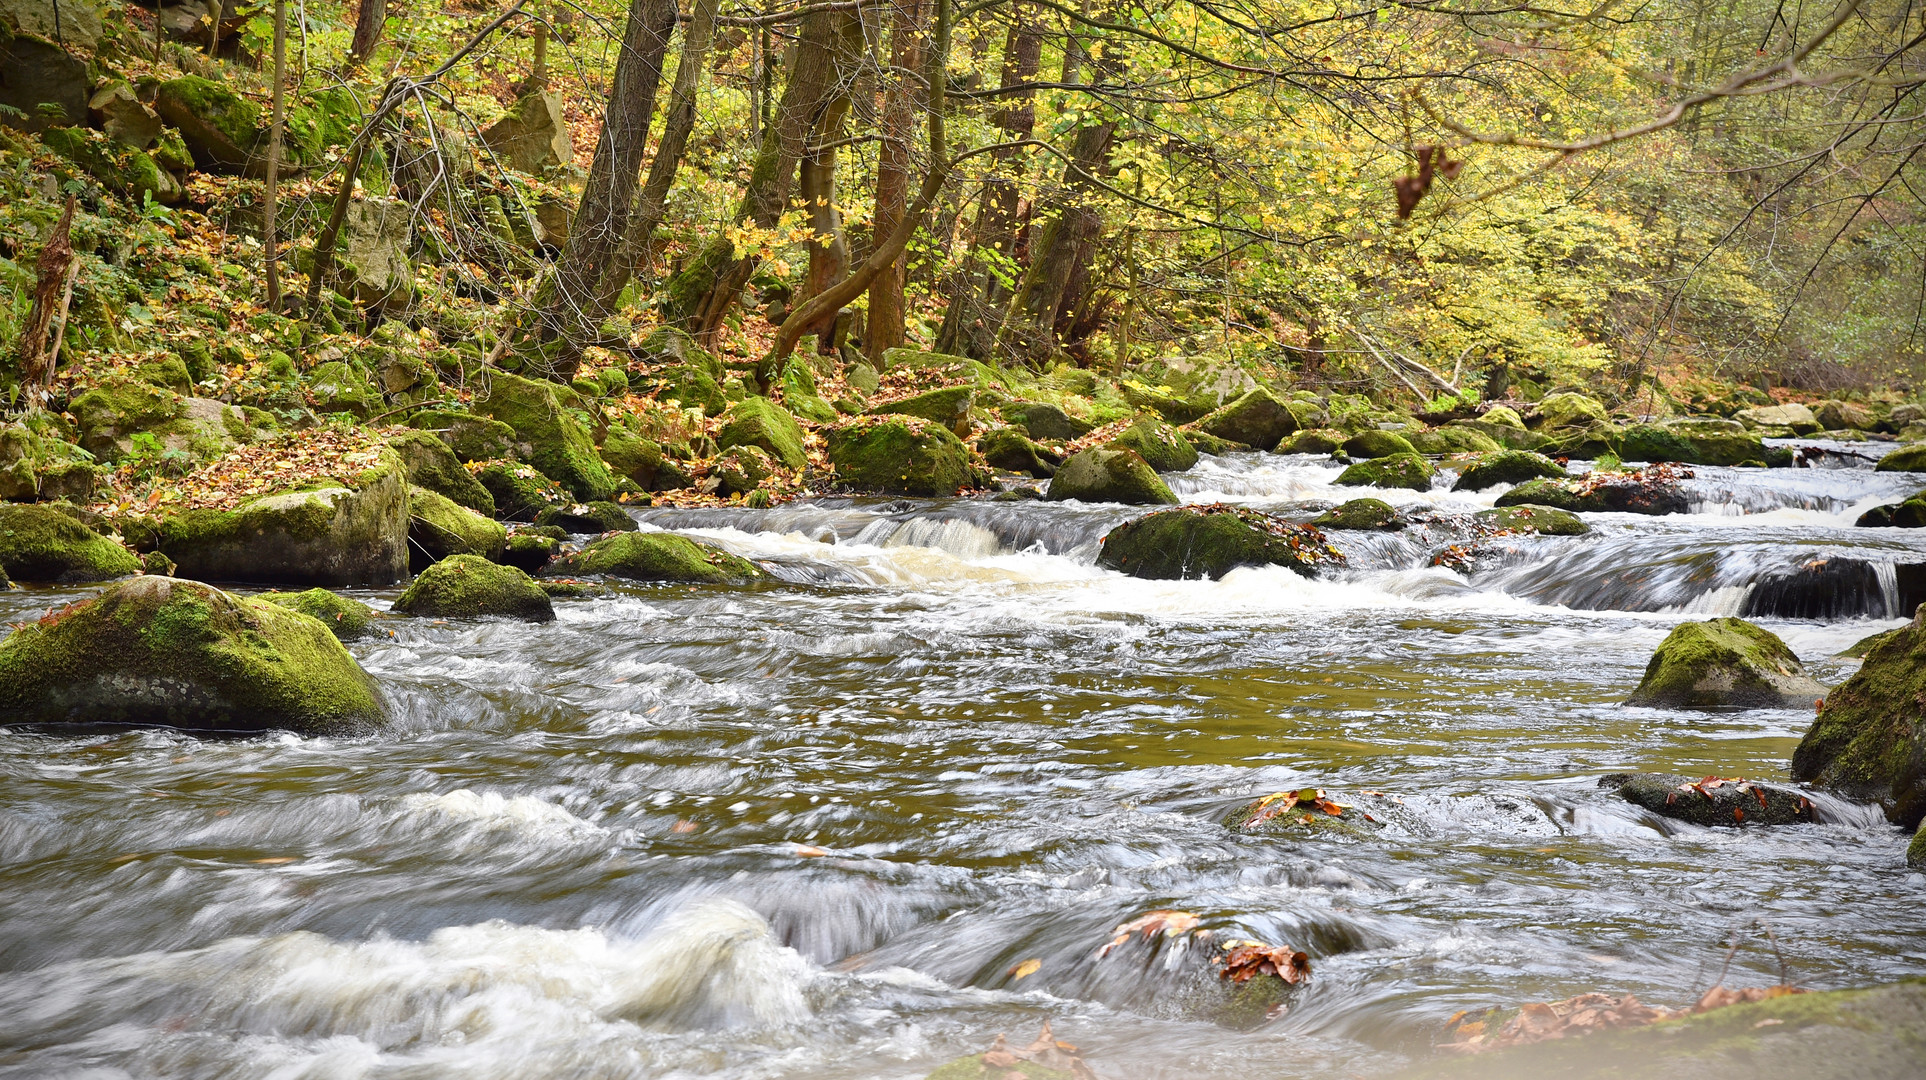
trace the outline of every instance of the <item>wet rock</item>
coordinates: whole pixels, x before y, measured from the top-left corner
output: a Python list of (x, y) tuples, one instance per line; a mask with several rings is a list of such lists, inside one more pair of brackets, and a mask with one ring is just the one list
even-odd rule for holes
[(1915, 422), (1926, 420), (1926, 407), (1913, 403), (1904, 403), (1893, 407), (1887, 418), (1887, 423), (1895, 430), (1902, 429)]
[[(27, 32), (0, 39), (0, 104), (18, 111), (9, 117), (8, 125), (42, 133), (55, 125), (85, 124), (92, 80), (87, 63), (51, 41)], [(51, 115), (41, 109), (41, 104), (56, 106), (58, 110)]]
[(1333, 832), (1351, 835), (1366, 835), (1382, 827), (1382, 823), (1360, 808), (1318, 788), (1302, 788), (1267, 795), (1234, 809), (1224, 820), (1224, 826), (1240, 833), (1276, 836), (1306, 836)]
[(637, 526), (632, 516), (619, 503), (599, 502), (548, 507), (537, 516), (537, 525), (552, 526), (571, 534), (596, 534), (635, 531)]
[(1298, 422), (1286, 404), (1260, 386), (1194, 422), (1196, 429), (1215, 437), (1241, 443), (1260, 450), (1271, 450), (1298, 428)]
[(1883, 456), (1875, 466), (1875, 471), (1886, 472), (1926, 472), (1926, 444), (1917, 444), (1899, 448)]
[(803, 433), (795, 418), (783, 408), (767, 398), (752, 396), (731, 406), (723, 415), (723, 423), (716, 436), (718, 446), (724, 450), (740, 446), (757, 446), (787, 468), (801, 470), (808, 462), (803, 446)]
[(256, 599), (279, 605), (318, 620), (340, 641), (356, 640), (375, 631), (376, 612), (367, 605), (324, 589), (316, 588), (297, 593), (267, 593), (258, 595)]
[(1055, 443), (1071, 441), (1093, 430), (1093, 426), (1085, 421), (1071, 417), (1056, 405), (1033, 402), (1018, 402), (1003, 407), (1001, 413), (1007, 421), (1024, 429), (1031, 439)]
[(552, 537), (525, 531), (517, 531), (507, 536), (503, 552), (497, 560), (506, 565), (513, 566), (532, 574), (543, 569), (562, 548), (562, 542)]
[(1640, 706), (1704, 708), (1806, 708), (1826, 696), (1825, 687), (1807, 676), (1798, 658), (1775, 634), (1738, 618), (1718, 618), (1704, 622), (1687, 622), (1675, 628), (1658, 647), (1639, 685), (1626, 704)]
[(487, 395), (476, 398), (475, 411), (506, 424), (516, 435), (518, 457), (574, 493), (582, 501), (606, 501), (614, 492), (614, 482), (596, 450), (586, 425), (564, 408), (553, 384), (525, 379), (495, 370), (490, 373)]
[(1201, 454), (1219, 455), (1236, 452), (1246, 452), (1254, 449), (1245, 444), (1217, 437), (1197, 429), (1193, 425), (1181, 429), (1186, 440)]
[(606, 575), (639, 581), (720, 584), (736, 584), (764, 579), (766, 575), (753, 563), (711, 545), (700, 543), (679, 535), (660, 532), (623, 533), (594, 542), (581, 551), (556, 560), (550, 567), (552, 573), (568, 575)]
[(1404, 436), (1395, 432), (1371, 429), (1349, 437), (1342, 446), (1344, 453), (1351, 458), (1368, 460), (1389, 457), (1401, 454), (1414, 454), (1418, 451)]
[(31, 583), (72, 583), (102, 581), (141, 572), (141, 566), (134, 553), (57, 509), (41, 505), (0, 505), (0, 572), (15, 581)]
[(476, 479), (489, 493), (495, 503), (497, 516), (507, 520), (532, 522), (544, 509), (571, 501), (566, 490), (533, 467), (510, 461), (496, 461), (486, 465), (475, 474)]
[(1339, 475), (1334, 483), (1346, 486), (1371, 486), (1422, 491), (1429, 490), (1436, 471), (1424, 458), (1414, 453), (1402, 453), (1352, 464)]
[(1796, 404), (1756, 407), (1739, 410), (1733, 417), (1750, 429), (1771, 428), (1785, 428), (1797, 435), (1812, 435), (1824, 430), (1824, 426), (1820, 424), (1811, 409), (1804, 405)]
[(1690, 501), (1678, 483), (1679, 474), (1656, 468), (1629, 472), (1595, 472), (1567, 479), (1544, 478), (1523, 483), (1498, 497), (1495, 504), (1501, 507), (1527, 504), (1548, 506), (1572, 512), (1624, 512), (1659, 516), (1690, 511)]
[(1621, 436), (1619, 455), (1623, 460), (1643, 462), (1671, 462), (1720, 466), (1734, 466), (1749, 462), (1765, 462), (1766, 450), (1760, 437), (1736, 421), (1695, 417), (1630, 427)]
[(938, 423), (911, 417), (862, 417), (824, 431), (828, 455), (840, 483), (856, 489), (926, 496), (953, 496), (971, 483), (973, 476), (966, 446), (950, 431)]
[(1348, 501), (1324, 513), (1308, 523), (1319, 528), (1333, 530), (1365, 530), (1394, 531), (1404, 529), (1408, 523), (1389, 503), (1373, 498), (1361, 498)]
[(1307, 428), (1298, 430), (1275, 446), (1275, 452), (1282, 454), (1304, 454), (1323, 455), (1330, 454), (1342, 448), (1349, 435), (1342, 430), (1331, 428)]
[(1926, 611), (1871, 647), (1858, 671), (1826, 696), (1815, 721), (1792, 755), (1791, 778), (1839, 793), (1851, 799), (1879, 802), (1891, 822), (1915, 829), (1926, 815)]
[(875, 406), (868, 410), (871, 415), (900, 415), (920, 418), (942, 425), (961, 437), (966, 437), (970, 431), (969, 411), (975, 394), (975, 387), (965, 385), (935, 389), (907, 398)]
[(1603, 404), (1594, 398), (1580, 394), (1567, 392), (1550, 395), (1540, 401), (1536, 409), (1534, 427), (1549, 435), (1565, 429), (1583, 429), (1609, 425), (1610, 417)]
[(1139, 578), (1170, 580), (1181, 579), (1218, 579), (1239, 566), (1283, 565), (1309, 577), (1322, 565), (1342, 565), (1344, 559), (1315, 527), (1300, 525), (1256, 511), (1224, 505), (1187, 506), (1156, 512), (1116, 527), (1104, 538), (1097, 564)]
[(1870, 528), (1917, 528), (1926, 527), (1926, 491), (1922, 491), (1898, 503), (1877, 506), (1863, 513), (1855, 522), (1855, 527)]
[(492, 517), (497, 512), (493, 497), (464, 466), (445, 442), (429, 432), (415, 430), (401, 433), (389, 439), (388, 444), (400, 458), (409, 484), (438, 494), (474, 512)]
[(0, 644), (0, 722), (63, 725), (155, 726), (213, 733), (250, 733), (284, 729), (307, 735), (350, 734), (369, 730), (386, 718), (377, 687), (324, 624), (305, 614), (259, 599), (232, 595), (200, 583), (159, 576), (140, 576), (108, 588), (97, 600), (84, 601), (14, 633)]
[(420, 487), (410, 487), (409, 524), (410, 569), (418, 572), (435, 562), (457, 554), (471, 554), (491, 559), (499, 558), (506, 540), (506, 530), (502, 525), (450, 500), (436, 492)]
[(1028, 438), (1015, 427), (998, 427), (985, 430), (976, 436), (976, 448), (987, 464), (994, 468), (1046, 479), (1053, 475), (1062, 460), (1060, 456)]
[(1503, 450), (1481, 457), (1463, 469), (1452, 490), (1476, 491), (1504, 484), (1514, 485), (1538, 478), (1563, 478), (1567, 476), (1566, 470), (1548, 457), (1527, 451), (1513, 450)]
[(1506, 532), (1561, 536), (1578, 536), (1590, 532), (1590, 526), (1574, 514), (1556, 508), (1526, 504), (1489, 509), (1474, 514), (1474, 519), (1485, 527)]
[(1793, 789), (1741, 779), (1708, 778), (1696, 781), (1678, 776), (1621, 773), (1605, 776), (1598, 782), (1601, 789), (1612, 790), (1627, 801), (1659, 815), (1704, 826), (1782, 825), (1814, 821), (1812, 801)]
[(178, 564), (181, 576), (199, 580), (330, 586), (391, 583), (404, 577), (408, 564), (408, 487), (401, 461), (392, 451), (384, 451), (379, 463), (354, 479), (352, 483), (252, 497), (233, 510), (192, 509), (165, 520), (160, 526), (158, 547)]
[(1830, 620), (1888, 615), (1886, 596), (1877, 568), (1865, 560), (1841, 558), (1811, 559), (1799, 565), (1773, 571), (1758, 578), (1747, 595), (1743, 616)]
[(1176, 504), (1178, 499), (1145, 461), (1133, 451), (1093, 448), (1072, 455), (1066, 459), (1050, 482), (1046, 497), (1052, 501), (1077, 500), (1085, 502), (1109, 502), (1136, 505)]
[(1917, 829), (1906, 853), (1906, 862), (1908, 867), (1915, 870), (1926, 871), (1926, 828)]
[(522, 98), (502, 117), (480, 132), (483, 142), (504, 166), (535, 176), (547, 169), (573, 162), (574, 150), (560, 94), (554, 93), (535, 93)]
[(435, 563), (420, 574), (394, 603), (395, 612), (424, 617), (507, 617), (532, 622), (547, 622), (555, 620), (551, 600), (521, 569), (493, 562), (476, 555), (456, 555)]
[(1178, 429), (1153, 415), (1145, 414), (1138, 416), (1125, 430), (1106, 444), (1107, 448), (1133, 451), (1157, 472), (1181, 472), (1194, 467), (1198, 459), (1198, 452)]

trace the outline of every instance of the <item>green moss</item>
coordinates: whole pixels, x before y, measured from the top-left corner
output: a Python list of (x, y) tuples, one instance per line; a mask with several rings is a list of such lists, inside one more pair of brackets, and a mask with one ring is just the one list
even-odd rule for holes
[(533, 467), (510, 461), (496, 461), (489, 463), (475, 473), (476, 479), (490, 494), (495, 503), (497, 515), (508, 520), (532, 521), (543, 509), (571, 501), (563, 488)]
[(1317, 528), (1298, 525), (1260, 512), (1225, 506), (1188, 506), (1149, 514), (1113, 529), (1104, 539), (1097, 564), (1139, 578), (1175, 580), (1204, 578), (1217, 579), (1236, 567), (1251, 565), (1283, 565), (1310, 577), (1320, 565), (1342, 565), (1344, 557), (1329, 546)]
[(1455, 425), (1449, 425), (1433, 429), (1407, 432), (1406, 438), (1418, 452), (1428, 455), (1444, 455), (1464, 453), (1482, 454), (1496, 452), (1504, 448), (1503, 444), (1483, 433), (1472, 428)]
[(134, 553), (57, 510), (45, 506), (0, 504), (0, 570), (16, 581), (62, 583), (102, 581), (140, 572), (140, 564)]
[(1501, 450), (1481, 457), (1462, 470), (1452, 490), (1476, 491), (1499, 485), (1514, 485), (1538, 478), (1562, 478), (1568, 475), (1564, 468), (1545, 456), (1527, 451), (1513, 450)]
[(858, 418), (826, 432), (827, 453), (840, 483), (859, 489), (929, 496), (953, 496), (971, 482), (972, 474), (966, 446), (945, 427), (916, 417)]
[(282, 606), (317, 619), (341, 641), (357, 640), (373, 630), (376, 613), (367, 605), (324, 589), (316, 588), (301, 592), (260, 594), (257, 599)]
[(752, 396), (730, 407), (723, 416), (723, 422), (716, 436), (718, 447), (724, 450), (740, 446), (760, 447), (787, 468), (800, 470), (807, 464), (801, 428), (791, 414), (768, 398)]
[(394, 611), (422, 617), (508, 617), (534, 622), (547, 622), (555, 619), (551, 601), (525, 572), (515, 567), (491, 562), (481, 556), (467, 554), (450, 556), (424, 570), (394, 603)]
[(568, 488), (583, 501), (607, 500), (614, 492), (614, 481), (595, 449), (589, 433), (580, 421), (564, 409), (556, 387), (498, 371), (491, 375), (488, 393), (476, 401), (475, 410), (511, 427), (523, 452), (519, 456), (547, 476)]
[(1875, 467), (1876, 471), (1889, 472), (1926, 472), (1926, 443), (1901, 447), (1882, 457)]
[(1179, 500), (1145, 460), (1130, 450), (1096, 448), (1082, 451), (1067, 458), (1051, 480), (1046, 496), (1051, 501), (1077, 500), (1085, 502), (1111, 502), (1135, 505), (1176, 504)]
[(222, 134), (230, 144), (243, 151), (249, 151), (262, 130), (259, 107), (221, 83), (194, 75), (186, 75), (161, 84), (158, 90), (158, 101), (178, 105), (181, 110), (190, 113), (202, 123)]
[(1558, 536), (1571, 536), (1584, 535), (1590, 531), (1590, 526), (1576, 515), (1567, 511), (1550, 507), (1525, 504), (1479, 511), (1473, 518), (1487, 528), (1500, 531)]
[(1926, 816), (1926, 621), (1916, 615), (1914, 620), (1871, 645), (1859, 670), (1826, 696), (1815, 720), (1792, 755), (1791, 775), (1794, 780), (1814, 783), (1852, 798), (1881, 803), (1891, 821), (1912, 829)]
[(231, 595), (198, 583), (145, 575), (109, 588), (99, 599), (22, 630), (0, 643), (0, 721), (63, 724), (158, 726), (244, 733), (282, 728), (313, 734), (363, 731), (386, 716), (377, 688), (325, 625), (311, 617), (262, 600)]
[(1918, 828), (1907, 848), (1906, 857), (1906, 862), (1909, 868), (1926, 871), (1926, 827)]
[(1537, 409), (1537, 426), (1542, 430), (1589, 427), (1610, 424), (1609, 415), (1602, 403), (1588, 396), (1570, 392), (1550, 395), (1539, 402)]
[(1143, 414), (1121, 433), (1105, 445), (1111, 448), (1133, 451), (1158, 472), (1180, 472), (1192, 468), (1198, 460), (1198, 452), (1181, 432), (1155, 415)]
[(773, 473), (776, 464), (767, 452), (756, 446), (735, 446), (723, 452), (710, 464), (710, 476), (718, 482), (716, 493), (723, 496), (746, 494), (757, 490)]
[(445, 410), (422, 410), (411, 415), (408, 422), (410, 427), (431, 432), (440, 437), (461, 462), (513, 460), (517, 454), (515, 431), (499, 421), (465, 412)]
[(502, 525), (459, 504), (434, 491), (417, 486), (409, 488), (409, 533), (411, 567), (418, 570), (426, 565), (457, 554), (471, 554), (493, 559), (502, 552), (506, 539), (506, 530)]
[(1481, 414), (1479, 419), (1485, 423), (1516, 429), (1524, 429), (1525, 425), (1521, 417), (1515, 410), (1507, 406), (1499, 405), (1486, 410)]
[(1342, 448), (1345, 454), (1355, 459), (1378, 459), (1400, 454), (1416, 454), (1416, 449), (1408, 439), (1395, 432), (1373, 429), (1361, 432), (1346, 440)]
[(1215, 404), (1200, 395), (1182, 396), (1168, 387), (1147, 385), (1143, 382), (1127, 379), (1120, 383), (1119, 388), (1126, 402), (1133, 408), (1153, 411), (1172, 424), (1187, 424), (1201, 418), (1213, 410)]
[(1408, 524), (1392, 505), (1374, 498), (1362, 498), (1348, 501), (1312, 520), (1310, 524), (1319, 528), (1341, 530), (1401, 530)]
[(102, 381), (73, 400), (69, 408), (75, 418), (81, 446), (104, 460), (115, 461), (124, 452), (121, 444), (135, 432), (151, 429), (183, 416), (187, 408), (181, 395), (139, 379), (114, 376)]
[(917, 417), (937, 423), (959, 433), (966, 433), (969, 411), (976, 392), (975, 387), (966, 385), (934, 389), (908, 398), (872, 407), (869, 411), (872, 415), (899, 415)]
[(584, 504), (571, 504), (546, 508), (537, 517), (537, 525), (555, 527), (572, 534), (599, 534), (609, 532), (628, 532), (637, 530), (636, 522), (621, 505), (610, 502), (597, 502)]
[(1499, 507), (1530, 504), (1551, 507), (1577, 513), (1610, 511), (1659, 515), (1688, 512), (1691, 503), (1676, 482), (1662, 474), (1629, 472), (1616, 474), (1593, 473), (1570, 479), (1544, 478), (1527, 481), (1500, 495), (1494, 502)]
[(1688, 622), (1676, 627), (1658, 647), (1628, 704), (1667, 707), (1797, 707), (1825, 697), (1825, 688), (1806, 677), (1798, 657), (1774, 633), (1738, 618), (1719, 618), (1703, 622)]
[(622, 533), (596, 541), (579, 552), (557, 560), (552, 566), (555, 573), (606, 575), (641, 581), (728, 584), (758, 580), (766, 575), (752, 563), (717, 548), (674, 534), (658, 532)]
[(541, 570), (561, 548), (562, 542), (552, 537), (523, 531), (509, 534), (502, 554), (496, 559), (506, 565), (513, 566), (531, 573)]
[(429, 432), (416, 430), (401, 433), (390, 438), (388, 444), (399, 456), (410, 484), (438, 494), (477, 513), (489, 516), (496, 514), (495, 500), (486, 488), (466, 469), (447, 443)]
[(1862, 659), (1868, 655), (1872, 649), (1900, 631), (1897, 629), (1881, 632), (1862, 638), (1836, 655), (1842, 658)]
[(1299, 423), (1286, 404), (1261, 387), (1252, 390), (1193, 423), (1196, 428), (1207, 434), (1262, 450), (1271, 450), (1297, 429)]
[(408, 564), (408, 488), (400, 458), (390, 451), (346, 485), (334, 482), (253, 498), (232, 511), (191, 509), (162, 522), (158, 529), (158, 547), (179, 565), (182, 575), (200, 580), (309, 585), (388, 584), (402, 577)]
[(1620, 437), (1618, 454), (1625, 461), (1650, 462), (1675, 462), (1720, 466), (1732, 466), (1765, 459), (1765, 449), (1759, 437), (1735, 421), (1694, 418), (1667, 422), (1662, 425), (1638, 425), (1627, 428)]
[(663, 459), (663, 453), (659, 444), (617, 423), (610, 426), (600, 449), (601, 457), (619, 481), (626, 481), (643, 491), (653, 490)]
[(1396, 488), (1424, 491), (1430, 488), (1435, 471), (1425, 459), (1414, 453), (1389, 456), (1356, 463), (1345, 469), (1335, 481), (1338, 485)]
[(1044, 442), (1059, 443), (1079, 438), (1093, 429), (1093, 425), (1081, 419), (1071, 416), (1057, 405), (1043, 402), (1014, 402), (1002, 407), (999, 411), (1006, 421), (1023, 429), (1030, 438)]
[(308, 375), (308, 390), (317, 412), (325, 413), (344, 412), (362, 419), (375, 414), (382, 404), (382, 398), (367, 378), (354, 368), (342, 361), (332, 361), (318, 366)]
[(975, 443), (978, 452), (990, 467), (1026, 474), (1033, 477), (1046, 478), (1054, 474), (1059, 458), (1027, 437), (1015, 427), (989, 428), (976, 436)]
[(1327, 455), (1340, 450), (1349, 437), (1346, 432), (1331, 428), (1305, 428), (1298, 431), (1279, 443), (1275, 450), (1279, 454), (1302, 454)]

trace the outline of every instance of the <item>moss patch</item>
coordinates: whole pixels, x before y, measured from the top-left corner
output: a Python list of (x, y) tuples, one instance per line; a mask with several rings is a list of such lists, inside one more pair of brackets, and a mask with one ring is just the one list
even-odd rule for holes
[(1399, 454), (1412, 454), (1418, 452), (1412, 443), (1402, 435), (1395, 432), (1374, 429), (1361, 432), (1347, 439), (1342, 447), (1345, 454), (1356, 459), (1377, 459)]
[(800, 470), (807, 464), (801, 429), (794, 417), (779, 405), (766, 398), (752, 396), (730, 407), (723, 416), (723, 423), (716, 436), (717, 445), (723, 449), (741, 446), (759, 447), (786, 467)]
[(376, 613), (367, 605), (324, 589), (316, 588), (301, 592), (259, 594), (257, 599), (282, 606), (319, 620), (340, 640), (347, 641), (365, 636), (374, 629)]
[(1046, 496), (1051, 501), (1076, 500), (1087, 502), (1110, 502), (1137, 505), (1176, 504), (1179, 500), (1145, 460), (1130, 450), (1097, 448), (1079, 452), (1067, 458), (1051, 480)]
[(717, 548), (674, 534), (658, 532), (623, 533), (594, 542), (580, 552), (558, 559), (551, 567), (555, 573), (605, 575), (643, 581), (727, 584), (758, 580), (766, 575), (752, 563)]
[(598, 534), (610, 532), (631, 532), (637, 529), (635, 521), (623, 507), (610, 501), (548, 507), (537, 516), (537, 525), (556, 527), (569, 534)]
[(493, 516), (496, 512), (495, 499), (465, 467), (447, 443), (429, 431), (411, 430), (388, 439), (388, 444), (401, 459), (409, 484), (436, 493), (457, 504), (482, 515)]
[(1826, 694), (1824, 687), (1806, 676), (1798, 657), (1773, 633), (1741, 619), (1719, 618), (1703, 622), (1687, 622), (1675, 628), (1658, 647), (1628, 705), (1671, 707), (1808, 707)]
[(1341, 530), (1374, 530), (1393, 531), (1405, 528), (1407, 523), (1394, 507), (1380, 499), (1362, 498), (1348, 501), (1314, 519), (1310, 524), (1319, 528)]
[(1195, 428), (1212, 436), (1264, 450), (1273, 449), (1285, 438), (1297, 430), (1298, 422), (1286, 404), (1260, 386), (1194, 422)]
[(1791, 775), (1794, 780), (1814, 783), (1852, 798), (1879, 802), (1892, 822), (1915, 829), (1926, 815), (1926, 621), (1917, 615), (1911, 623), (1881, 637), (1867, 650), (1861, 669), (1826, 696), (1824, 705), (1792, 756)]
[(1514, 485), (1538, 478), (1563, 478), (1567, 476), (1566, 470), (1550, 458), (1533, 452), (1517, 450), (1501, 450), (1481, 457), (1463, 469), (1452, 490), (1477, 491), (1500, 485)]
[(1403, 453), (1356, 463), (1345, 469), (1335, 481), (1338, 485), (1353, 486), (1370, 486), (1428, 491), (1437, 472), (1425, 459), (1415, 453)]
[(409, 494), (409, 524), (410, 566), (417, 572), (430, 564), (453, 555), (470, 554), (495, 559), (501, 554), (506, 540), (506, 530), (502, 525), (458, 504), (438, 493), (421, 487), (411, 487)]
[(1155, 415), (1144, 414), (1138, 417), (1121, 433), (1106, 444), (1109, 448), (1133, 451), (1157, 472), (1182, 472), (1195, 466), (1199, 456), (1197, 451), (1181, 432)]
[(954, 496), (973, 480), (967, 447), (951, 432), (935, 422), (909, 417), (859, 418), (825, 432), (828, 456), (841, 483), (857, 489), (927, 496)]
[(1153, 513), (1116, 527), (1104, 539), (1097, 564), (1136, 577), (1154, 579), (1217, 579), (1240, 565), (1284, 565), (1308, 577), (1321, 565), (1342, 565), (1344, 557), (1313, 527), (1299, 525), (1256, 511), (1223, 505), (1181, 507)]
[(520, 458), (573, 492), (576, 498), (586, 501), (606, 500), (614, 493), (614, 481), (598, 454), (585, 425), (563, 408), (555, 386), (496, 371), (490, 375), (489, 392), (474, 403), (477, 412), (504, 423), (515, 432)]
[(428, 617), (508, 617), (534, 622), (552, 622), (554, 614), (550, 598), (519, 568), (494, 563), (475, 555), (454, 555), (431, 566), (420, 575), (396, 601), (393, 609), (404, 614)]
[(0, 570), (13, 579), (26, 582), (67, 583), (101, 581), (140, 572), (141, 566), (135, 554), (56, 509), (38, 505), (0, 505)]
[(1526, 504), (1485, 510), (1474, 515), (1474, 519), (1487, 528), (1500, 531), (1558, 536), (1576, 536), (1588, 533), (1591, 527), (1575, 514), (1556, 508)]

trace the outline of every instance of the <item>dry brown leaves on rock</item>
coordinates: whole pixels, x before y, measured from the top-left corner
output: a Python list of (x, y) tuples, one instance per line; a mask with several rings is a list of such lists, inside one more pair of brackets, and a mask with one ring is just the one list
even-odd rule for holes
[(1200, 919), (1192, 913), (1172, 910), (1157, 910), (1120, 925), (1113, 931), (1114, 938), (1097, 953), (1099, 960), (1113, 950), (1127, 943), (1133, 934), (1141, 933), (1145, 940), (1149, 940), (1161, 934), (1168, 937), (1181, 938), (1198, 927)]
[(1463, 1011), (1448, 1019), (1445, 1030), (1452, 1040), (1439, 1045), (1444, 1051), (1470, 1053), (1553, 1040), (1590, 1032), (1637, 1028), (1665, 1020), (1704, 1013), (1731, 1005), (1761, 1001), (1806, 992), (1786, 984), (1772, 987), (1729, 989), (1719, 985), (1706, 992), (1692, 1008), (1679, 1010), (1647, 1005), (1628, 993), (1622, 997), (1593, 992), (1554, 1002), (1525, 1004), (1512, 1019), (1494, 1030), (1491, 1026), (1496, 1009), (1477, 1012)]
[(1261, 975), (1275, 976), (1292, 985), (1310, 977), (1309, 954), (1287, 947), (1272, 947), (1253, 941), (1238, 941), (1225, 944), (1226, 952), (1214, 961), (1223, 968), (1219, 977), (1241, 984)]
[(1010, 1047), (1004, 1035), (999, 1034), (993, 1047), (977, 1058), (986, 1068), (986, 1075), (996, 1077), (1000, 1080), (1027, 1080), (1026, 1074), (1016, 1067), (1021, 1062), (1029, 1062), (1050, 1069), (1068, 1073), (1079, 1080), (1097, 1080), (1097, 1074), (1083, 1061), (1075, 1045), (1055, 1040), (1049, 1021), (1045, 1021), (1036, 1040), (1026, 1047), (1018, 1048)]
[(1331, 816), (1341, 816), (1348, 806), (1328, 798), (1322, 789), (1305, 788), (1297, 790), (1275, 793), (1258, 800), (1243, 825), (1245, 829), (1254, 828), (1287, 813), (1301, 805), (1323, 812)]
[(239, 447), (176, 481), (159, 481), (143, 495), (125, 493), (115, 502), (100, 508), (109, 513), (197, 509), (232, 510), (251, 498), (324, 481), (352, 486), (357, 477), (379, 464), (385, 446), (377, 435), (364, 429), (323, 428), (289, 433), (261, 443)]

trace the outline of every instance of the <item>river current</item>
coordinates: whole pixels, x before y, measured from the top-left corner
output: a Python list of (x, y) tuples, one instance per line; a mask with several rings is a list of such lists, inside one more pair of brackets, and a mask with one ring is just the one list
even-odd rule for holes
[[(1821, 990), (1926, 973), (1926, 879), (1905, 869), (1905, 837), (1872, 809), (1821, 797), (1816, 825), (1711, 830), (1655, 819), (1596, 786), (1621, 770), (1781, 779), (1811, 710), (1700, 712), (1623, 706), (1657, 643), (1681, 620), (1744, 613), (1782, 636), (1828, 686), (1855, 668), (1836, 654), (1922, 601), (1908, 567), (1926, 564), (1926, 531), (1853, 529), (1859, 512), (1917, 490), (1922, 477), (1839, 468), (1695, 471), (1690, 515), (1589, 515), (1591, 536), (1501, 541), (1463, 572), (1428, 565), (1450, 527), (1335, 535), (1351, 566), (1310, 581), (1281, 568), (1236, 570), (1219, 581), (1151, 582), (1096, 568), (1097, 542), (1133, 508), (993, 500), (827, 500), (766, 510), (638, 510), (642, 527), (680, 530), (761, 562), (781, 582), (744, 588), (620, 585), (601, 598), (558, 601), (556, 623), (392, 621), (391, 636), (350, 646), (391, 698), (395, 722), (374, 738), (208, 741), (155, 731), (63, 737), (0, 730), (0, 1077), (413, 1078), (441, 1077), (916, 1078), (1005, 1034), (1026, 1043), (1045, 1019), (1106, 1079), (1380, 1076), (1426, 1054), (1454, 1011), (1606, 991), (1679, 1007), (1719, 979), (1734, 987), (1792, 981)], [(1190, 911), (1219, 933), (1305, 949), (1314, 973), (1276, 1018), (1242, 1031), (1200, 1016), (1180, 970), (1130, 949), (1096, 958), (1118, 925), (1159, 908)], [(1171, 483), (1186, 502), (1230, 501), (1299, 518), (1359, 493), (1321, 459), (1254, 454), (1207, 458)], [(1369, 835), (1254, 836), (1225, 827), (1223, 816), (1257, 796), (1310, 785), (1393, 808)], [(1800, 597), (1765, 585), (1821, 558), (1864, 562), (1865, 584)], [(1488, 507), (1502, 489), (1454, 495), (1447, 474), (1431, 492), (1369, 493), (1442, 519)], [(91, 589), (0, 592), (0, 622), (18, 622)], [(397, 592), (355, 593), (380, 608)]]

